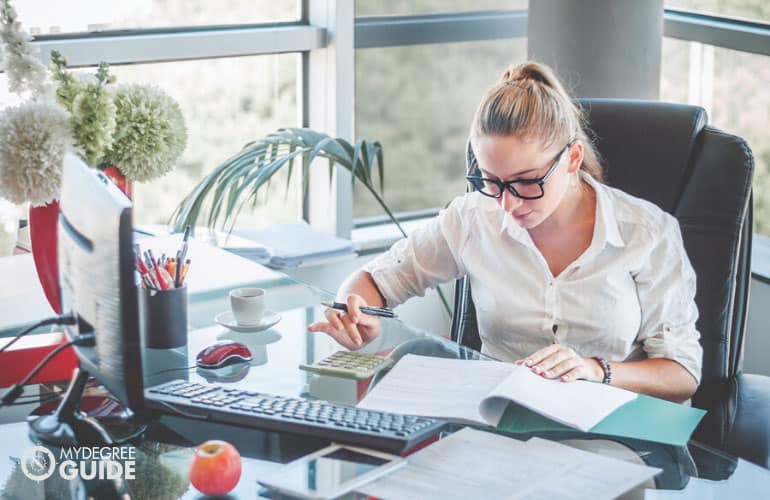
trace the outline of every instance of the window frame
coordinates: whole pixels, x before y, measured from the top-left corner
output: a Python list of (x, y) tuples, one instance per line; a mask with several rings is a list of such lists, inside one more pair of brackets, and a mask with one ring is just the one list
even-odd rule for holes
[[(298, 123), (352, 141), (354, 133), (354, 50), (412, 45), (507, 39), (527, 36), (527, 10), (491, 10), (419, 15), (355, 17), (355, 0), (299, 0), (300, 21), (287, 23), (204, 26), (120, 30), (35, 36), (32, 43), (40, 48), (42, 57), (46, 59), (54, 48), (66, 54), (71, 66), (96, 66), (101, 60), (113, 64), (146, 63), (284, 53), (301, 53), (298, 98)], [(726, 48), (770, 56), (770, 24), (675, 9), (664, 9), (664, 36)], [(349, 237), (353, 228), (371, 225), (373, 218), (352, 219), (352, 191), (349, 172), (336, 171), (330, 188), (324, 169), (314, 169), (309, 174), (320, 179), (310, 185), (323, 187), (307, 193), (303, 205), (303, 216), (315, 226), (344, 237)], [(425, 207), (424, 214), (436, 213), (440, 207)]]
[[(355, 18), (356, 49), (363, 49), (426, 44), (492, 40), (527, 36), (527, 10), (499, 10), (417, 15), (359, 17)], [(664, 36), (726, 48), (770, 56), (770, 24), (676, 9), (664, 9)], [(354, 218), (352, 225), (355, 229), (371, 226), (378, 217)], [(438, 213), (441, 207), (424, 207), (425, 214)], [(389, 218), (382, 216), (380, 220), (384, 223), (389, 222)], [(401, 220), (402, 212), (397, 212), (396, 216)], [(411, 216), (403, 220), (412, 220)]]

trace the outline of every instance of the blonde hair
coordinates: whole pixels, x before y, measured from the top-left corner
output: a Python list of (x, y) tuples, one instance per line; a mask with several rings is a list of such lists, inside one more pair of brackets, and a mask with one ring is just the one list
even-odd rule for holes
[(583, 111), (572, 99), (552, 70), (546, 65), (535, 62), (528, 62), (517, 66), (512, 66), (505, 70), (498, 83), (487, 92), (478, 107), (472, 122), (470, 134), (472, 141), (484, 136), (495, 135), (503, 136), (516, 135), (541, 138), (549, 148), (555, 142), (565, 142), (575, 138), (581, 141), (584, 147), (584, 157), (581, 168), (597, 180), (603, 182), (604, 178), (600, 159), (592, 141), (587, 134)]

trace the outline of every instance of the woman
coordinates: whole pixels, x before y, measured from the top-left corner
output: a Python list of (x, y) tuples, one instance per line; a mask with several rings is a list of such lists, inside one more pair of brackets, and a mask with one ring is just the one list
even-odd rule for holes
[(676, 401), (687, 401), (697, 389), (703, 357), (695, 324), (698, 315), (695, 303), (695, 275), (685, 253), (677, 221), (654, 205), (602, 184), (602, 171), (590, 140), (584, 131), (582, 115), (551, 70), (542, 64), (529, 63), (508, 69), (483, 98), (474, 116), (470, 134), (471, 162), (468, 179), (477, 190), (454, 200), (438, 217), (348, 278), (338, 292), (339, 300), (347, 302), (349, 313), (327, 309), (327, 321), (310, 325), (310, 331), (324, 331), (348, 348), (357, 349), (379, 335), (378, 319), (359, 312), (362, 305), (393, 307), (437, 284), (468, 274), (471, 281), (484, 351), (497, 359), (522, 363), (538, 374), (566, 382), (578, 379), (593, 380)]

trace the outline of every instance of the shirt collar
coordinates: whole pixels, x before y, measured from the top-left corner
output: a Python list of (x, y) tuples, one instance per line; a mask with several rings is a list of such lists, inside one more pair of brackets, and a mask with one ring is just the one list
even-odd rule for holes
[[(612, 201), (609, 196), (605, 185), (597, 181), (589, 174), (581, 170), (581, 178), (591, 186), (596, 194), (596, 214), (594, 242), (603, 247), (605, 242), (617, 247), (624, 247), (625, 243), (621, 236)], [(495, 205), (502, 217), (500, 233), (507, 231), (509, 235), (518, 241), (524, 243), (530, 240), (528, 232), (524, 228), (517, 224), (513, 218)]]
[(607, 186), (597, 181), (588, 173), (581, 171), (581, 178), (587, 182), (594, 190), (596, 194), (596, 219), (599, 241), (604, 241), (616, 247), (624, 247), (625, 243), (621, 235), (613, 206), (613, 202), (608, 193)]

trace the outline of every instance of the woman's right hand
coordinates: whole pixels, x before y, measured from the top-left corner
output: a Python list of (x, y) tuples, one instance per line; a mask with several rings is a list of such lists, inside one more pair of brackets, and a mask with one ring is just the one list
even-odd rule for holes
[(308, 331), (315, 332), (324, 332), (330, 335), (341, 345), (351, 350), (357, 350), (375, 339), (380, 333), (380, 321), (378, 317), (361, 313), (360, 308), (368, 305), (362, 296), (355, 294), (349, 294), (345, 302), (348, 309), (348, 313), (338, 310), (329, 308), (325, 309), (326, 322), (316, 322), (308, 327)]

